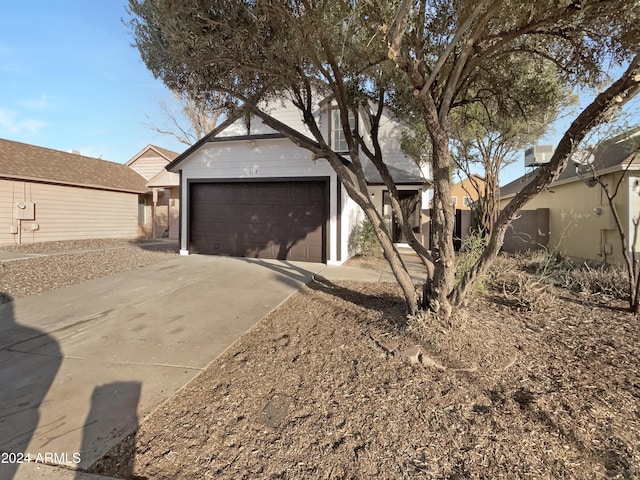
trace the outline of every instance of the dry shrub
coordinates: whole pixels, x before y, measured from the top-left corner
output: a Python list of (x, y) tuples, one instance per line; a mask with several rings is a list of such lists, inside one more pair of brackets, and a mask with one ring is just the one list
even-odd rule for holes
[(499, 285), (499, 297), (502, 302), (521, 312), (543, 312), (549, 310), (552, 306), (554, 302), (553, 287), (540, 279), (522, 272), (509, 272), (511, 273), (501, 275), (499, 284), (494, 283), (494, 288)]
[(627, 300), (629, 296), (629, 282), (625, 268), (617, 265), (605, 265), (596, 267), (592, 267), (587, 264), (581, 266), (567, 271), (562, 275), (560, 284), (564, 287), (580, 293), (593, 294), (602, 294), (623, 300)]
[(534, 273), (541, 281), (554, 286), (569, 289), (579, 293), (588, 294), (604, 294), (616, 298), (626, 300), (629, 295), (629, 287), (626, 269), (618, 265), (595, 264), (586, 262), (579, 263), (575, 262), (549, 250), (541, 250), (533, 252), (526, 252), (513, 257), (523, 270)]

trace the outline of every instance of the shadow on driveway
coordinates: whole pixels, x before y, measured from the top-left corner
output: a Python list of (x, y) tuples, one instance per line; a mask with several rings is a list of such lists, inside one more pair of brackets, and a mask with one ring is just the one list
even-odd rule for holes
[(39, 410), (48, 391), (54, 380), (62, 362), (60, 347), (54, 338), (39, 330), (21, 325), (15, 322), (12, 298), (0, 291), (0, 297), (8, 298), (8, 302), (0, 305), (0, 386), (0, 471), (0, 479), (12, 480), (18, 468), (26, 459), (25, 455), (38, 453), (26, 451), (39, 422), (40, 416)]

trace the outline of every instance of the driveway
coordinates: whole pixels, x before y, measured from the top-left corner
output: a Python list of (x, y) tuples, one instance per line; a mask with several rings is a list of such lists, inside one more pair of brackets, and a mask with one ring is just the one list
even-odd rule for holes
[[(0, 305), (0, 479), (28, 479), (41, 478), (66, 479), (99, 478), (74, 472), (76, 468), (86, 468), (137, 427), (156, 407), (201, 372), (215, 358), (269, 312), (319, 272), (337, 270), (321, 264), (253, 260), (195, 255), (175, 259)], [(9, 452), (25, 452), (29, 457), (17, 456)]]

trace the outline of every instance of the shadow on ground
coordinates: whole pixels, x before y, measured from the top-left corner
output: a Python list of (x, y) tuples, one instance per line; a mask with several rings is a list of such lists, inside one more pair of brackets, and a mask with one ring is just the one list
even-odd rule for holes
[(7, 294), (0, 291), (0, 298), (6, 299), (6, 303), (0, 304), (0, 386), (0, 450), (3, 460), (0, 464), (0, 479), (12, 480), (22, 461), (38, 425), (40, 417), (39, 409), (56, 376), (62, 361), (61, 351), (56, 339), (42, 331), (19, 324), (15, 321), (12, 298)]

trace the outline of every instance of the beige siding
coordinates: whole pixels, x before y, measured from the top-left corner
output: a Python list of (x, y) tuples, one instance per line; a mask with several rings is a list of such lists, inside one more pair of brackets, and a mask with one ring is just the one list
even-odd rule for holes
[[(29, 243), (63, 240), (99, 238), (135, 238), (137, 234), (137, 226), (138, 194), (18, 181), (0, 180), (0, 244)], [(35, 219), (14, 220), (14, 205), (18, 202), (33, 202), (35, 206)], [(11, 227), (19, 229), (17, 234), (11, 234)]]
[(179, 207), (180, 203), (179, 196), (179, 190), (177, 187), (169, 189), (161, 189), (158, 193), (158, 200), (155, 206), (153, 204), (153, 193), (149, 193), (145, 194), (146, 201), (145, 218), (145, 224), (139, 226), (139, 236), (150, 239), (153, 238), (153, 220), (155, 215), (155, 238), (162, 238), (166, 229), (169, 228), (169, 233), (168, 238), (176, 240), (179, 236)]
[(150, 150), (146, 152), (139, 158), (129, 165), (129, 167), (148, 180), (152, 178), (165, 167), (168, 163), (166, 159)]

